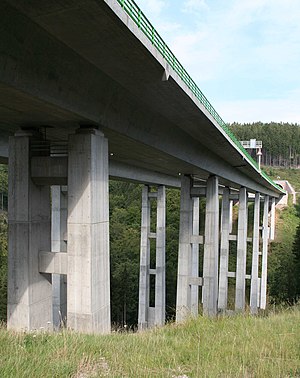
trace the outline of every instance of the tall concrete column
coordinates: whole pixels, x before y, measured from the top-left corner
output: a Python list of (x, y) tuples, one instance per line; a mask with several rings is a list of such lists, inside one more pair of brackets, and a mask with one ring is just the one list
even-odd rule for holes
[[(138, 325), (140, 330), (153, 326), (162, 326), (165, 322), (165, 241), (166, 197), (164, 186), (159, 186), (156, 192), (151, 192), (149, 186), (144, 186), (142, 194), (142, 213), (141, 236), (140, 259), (139, 309), (138, 318)], [(156, 232), (152, 234), (150, 228), (151, 220), (151, 200), (157, 199), (157, 209)], [(155, 268), (150, 269), (150, 239), (156, 239), (156, 244), (155, 257), (156, 261)], [(150, 275), (155, 275), (155, 300), (154, 307), (150, 307)]]
[(230, 200), (229, 203), (229, 233), (233, 232), (232, 231), (233, 219), (233, 200)]
[[(192, 242), (191, 259), (191, 278), (199, 278), (199, 242), (193, 243)], [(195, 197), (191, 200), (193, 201), (192, 230), (192, 236), (199, 236), (199, 224), (200, 202), (199, 197)], [(191, 313), (194, 317), (198, 315), (199, 301), (199, 285), (191, 285)]]
[(52, 289), (50, 275), (40, 274), (38, 264), (38, 255), (41, 250), (49, 251), (51, 247), (50, 242), (50, 192), (48, 187), (36, 186), (30, 178), (30, 141), (35, 138), (31, 133), (21, 131), (9, 139), (9, 207), (8, 211), (9, 225), (8, 277), (8, 314), (7, 323), (9, 329), (22, 330), (28, 330), (44, 328), (49, 328), (49, 324), (52, 324)]
[(271, 202), (270, 221), (270, 240), (272, 240), (272, 242), (275, 238), (275, 218), (276, 214), (275, 199), (276, 198), (272, 197)]
[(262, 244), (263, 242), (262, 251), (262, 264), (261, 285), (260, 308), (265, 310), (266, 306), (267, 283), (267, 271), (268, 249), (269, 231), (268, 222), (269, 200), (269, 196), (266, 195), (264, 201), (263, 219), (262, 234)]
[[(51, 187), (52, 218), (51, 219), (51, 252), (67, 252), (67, 245), (65, 240), (67, 231), (67, 188), (56, 185)], [(67, 276), (63, 275), (53, 274), (52, 277), (53, 303), (53, 324), (55, 328), (58, 328), (66, 322), (67, 312)]]
[(181, 188), (180, 211), (179, 241), (178, 262), (177, 292), (176, 311), (176, 321), (180, 322), (186, 319), (190, 315), (191, 307), (191, 287), (189, 283), (191, 267), (191, 260), (192, 248), (191, 244), (192, 228), (193, 214), (192, 216), (193, 208), (193, 201), (190, 194), (192, 182), (190, 176), (181, 176)]
[(218, 278), (219, 232), (219, 209), (218, 186), (218, 177), (212, 176), (207, 179), (206, 200), (205, 231), (204, 257), (203, 274), (203, 313), (209, 316), (213, 316), (217, 314), (218, 286)]
[(157, 211), (156, 244), (156, 257), (155, 280), (155, 325), (161, 326), (165, 324), (165, 299), (166, 295), (165, 268), (165, 248), (166, 226), (166, 199), (165, 186), (159, 186), (157, 192)]
[(68, 149), (68, 214), (67, 237), (68, 243), (67, 247), (68, 259), (68, 297), (67, 301), (68, 315), (68, 327), (79, 331), (93, 333), (106, 333), (110, 331), (110, 278), (109, 255), (109, 213), (108, 144), (107, 140), (101, 132), (92, 128), (80, 128), (74, 135), (70, 135)]
[(218, 308), (223, 311), (227, 310), (228, 290), (228, 271), (229, 249), (229, 244), (230, 222), (230, 208), (231, 206), (229, 198), (229, 194), (230, 190), (226, 187), (223, 192), (222, 204), (221, 221), (222, 219), (221, 232), (220, 259), (219, 285)]
[(150, 295), (150, 276), (149, 272), (150, 268), (150, 244), (149, 240), (150, 228), (150, 202), (148, 197), (149, 191), (149, 187), (144, 185), (142, 192), (142, 203), (141, 226), (141, 233), (140, 256), (140, 265), (139, 288), (139, 299), (138, 322), (138, 326), (140, 330), (148, 328), (148, 314)]
[(237, 246), (237, 254), (236, 277), (236, 282), (235, 305), (235, 310), (240, 311), (245, 311), (245, 300), (246, 268), (247, 246), (247, 219), (248, 215), (247, 192), (245, 187), (240, 188), (239, 201), (238, 223)]
[(258, 309), (259, 289), (259, 280), (258, 276), (259, 268), (259, 243), (260, 239), (259, 236), (260, 214), (260, 193), (256, 193), (255, 196), (254, 208), (253, 231), (252, 261), (251, 279), (250, 298), (250, 310), (251, 314), (256, 314)]

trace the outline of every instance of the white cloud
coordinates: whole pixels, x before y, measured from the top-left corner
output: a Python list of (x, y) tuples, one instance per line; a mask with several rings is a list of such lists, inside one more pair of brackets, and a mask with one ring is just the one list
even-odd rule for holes
[(147, 16), (151, 15), (153, 16), (161, 14), (164, 9), (168, 6), (168, 1), (162, 0), (143, 0), (145, 1), (141, 2), (141, 6), (143, 11)]
[(172, 50), (206, 95), (213, 99), (212, 103), (226, 121), (241, 121), (269, 120), (300, 122), (300, 77), (299, 73), (300, 51), (300, 0), (183, 0), (147, 0), (139, 2), (146, 14)]
[(170, 20), (168, 16), (168, 10), (171, 5), (169, 0), (144, 0), (139, 3), (140, 8), (158, 32), (163, 38), (170, 35), (181, 28), (180, 23)]
[(206, 0), (186, 0), (183, 4), (182, 9), (185, 13), (186, 12), (194, 14), (197, 12), (200, 12), (204, 10), (208, 10), (209, 7), (208, 6)]

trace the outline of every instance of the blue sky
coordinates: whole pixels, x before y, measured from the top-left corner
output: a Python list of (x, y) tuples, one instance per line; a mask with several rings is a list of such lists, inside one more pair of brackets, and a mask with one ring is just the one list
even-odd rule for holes
[(177, 57), (221, 116), (227, 122), (240, 122), (271, 121), (300, 123), (300, 0), (135, 0)]

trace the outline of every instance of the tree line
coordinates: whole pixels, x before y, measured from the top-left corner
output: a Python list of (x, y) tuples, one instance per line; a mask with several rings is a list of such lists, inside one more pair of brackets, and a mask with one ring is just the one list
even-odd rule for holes
[[(263, 145), (262, 152), (262, 164), (267, 166), (293, 168), (300, 168), (300, 124), (284, 123), (277, 123), (273, 122), (267, 123), (258, 122), (254, 123), (246, 123), (242, 124), (238, 123), (233, 123), (228, 126), (238, 138), (240, 140), (248, 140), (252, 139), (261, 140)], [(251, 155), (255, 158), (255, 151), (251, 151)]]

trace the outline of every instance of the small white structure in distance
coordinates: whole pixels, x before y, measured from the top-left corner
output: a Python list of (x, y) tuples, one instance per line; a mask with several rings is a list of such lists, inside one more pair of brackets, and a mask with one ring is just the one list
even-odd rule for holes
[(292, 202), (295, 206), (296, 202), (296, 192), (295, 190), (290, 183), (286, 180), (274, 180), (274, 182), (280, 186), (286, 191), (286, 195), (283, 196), (276, 206), (287, 206), (288, 204), (288, 196), (291, 195), (292, 197)]
[(240, 142), (245, 149), (256, 149), (256, 154), (258, 158), (258, 162), (259, 170), (262, 169), (259, 167), (261, 167), (262, 145), (262, 141), (258, 141), (255, 139), (251, 139), (248, 141), (240, 141)]

